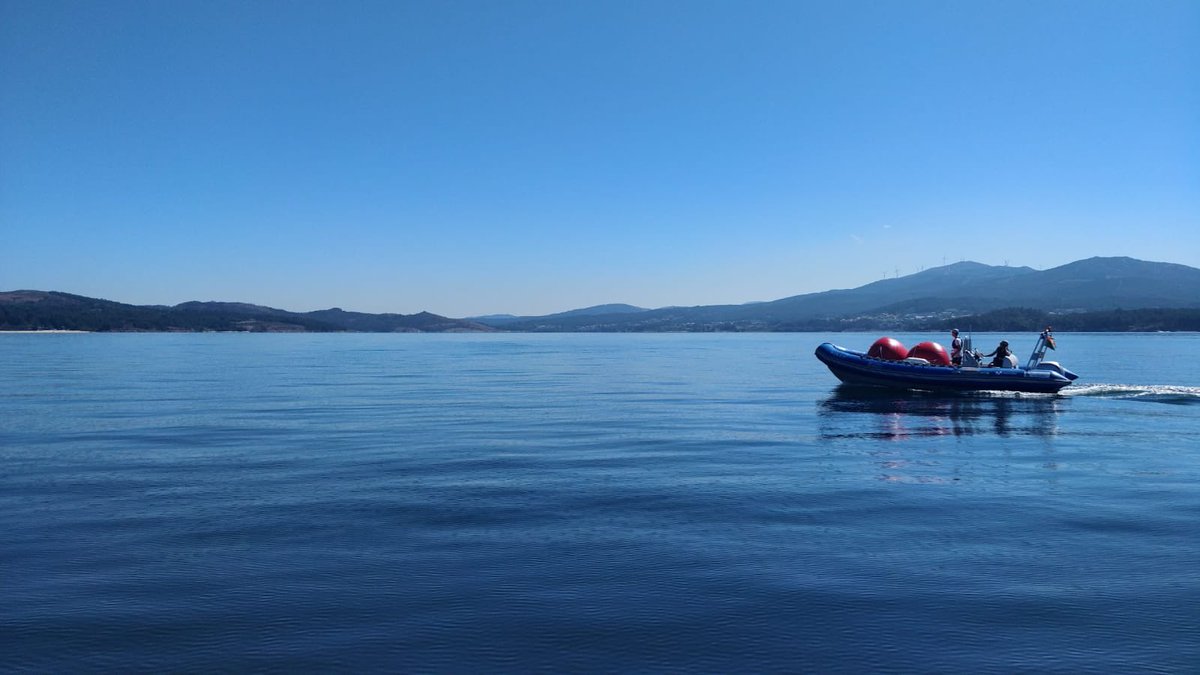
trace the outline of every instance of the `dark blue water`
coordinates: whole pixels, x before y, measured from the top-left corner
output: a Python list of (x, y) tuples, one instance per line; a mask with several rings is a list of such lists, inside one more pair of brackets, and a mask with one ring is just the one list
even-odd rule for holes
[[(1083, 378), (1063, 395), (866, 395), (842, 389), (811, 353), (825, 339), (864, 349), (876, 335), (0, 335), (0, 668), (46, 672), (312, 670), (430, 672), (628, 671), (947, 672), (1198, 672), (1200, 656), (1200, 335), (1060, 335), (1057, 358)], [(1008, 336), (1022, 357), (1036, 336)], [(1000, 336), (976, 336), (987, 348)]]

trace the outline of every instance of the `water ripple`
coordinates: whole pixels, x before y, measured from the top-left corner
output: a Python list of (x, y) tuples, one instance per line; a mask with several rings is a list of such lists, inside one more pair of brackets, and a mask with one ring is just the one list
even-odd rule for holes
[[(800, 344), (817, 336), (94, 336), (53, 342), (7, 338), (0, 366), (0, 567), (5, 572), (0, 638), (7, 669), (37, 672), (187, 671), (644, 672), (1189, 672), (1200, 659), (1196, 626), (1200, 461), (1193, 386), (1084, 384), (1058, 396), (865, 393), (841, 389)], [(1134, 344), (1096, 336), (1096, 352), (1123, 353)], [(1150, 370), (1148, 382), (1168, 382), (1187, 373)]]

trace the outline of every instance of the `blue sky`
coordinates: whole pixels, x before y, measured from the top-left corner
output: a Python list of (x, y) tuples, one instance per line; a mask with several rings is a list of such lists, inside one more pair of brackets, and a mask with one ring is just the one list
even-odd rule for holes
[(466, 316), (489, 313), (540, 314), (614, 301), (647, 306), (742, 303), (861, 284), (962, 259), (1046, 268), (1093, 256), (1123, 255), (1200, 267), (1200, 2), (1077, 2), (732, 2), (678, 1), (172, 2), (0, 0), (0, 289), (59, 290), (141, 304), (233, 299), (300, 311), (327, 308)]

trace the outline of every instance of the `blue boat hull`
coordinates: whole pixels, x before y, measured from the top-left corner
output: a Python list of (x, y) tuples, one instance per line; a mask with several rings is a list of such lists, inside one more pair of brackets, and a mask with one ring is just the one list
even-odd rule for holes
[(1028, 370), (1021, 368), (976, 368), (928, 365), (878, 359), (828, 343), (822, 343), (816, 350), (816, 357), (825, 364), (836, 377), (847, 384), (909, 389), (967, 391), (1014, 391), (1036, 393), (1056, 393), (1077, 377), (1068, 371), (1046, 367)]

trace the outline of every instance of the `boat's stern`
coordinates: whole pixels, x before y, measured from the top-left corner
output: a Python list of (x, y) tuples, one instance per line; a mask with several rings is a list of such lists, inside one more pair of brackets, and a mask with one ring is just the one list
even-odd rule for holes
[(1033, 369), (1036, 370), (1049, 371), (1057, 373), (1063, 376), (1069, 381), (1073, 381), (1077, 379), (1078, 375), (1061, 366), (1058, 362), (1052, 361), (1042, 361)]

